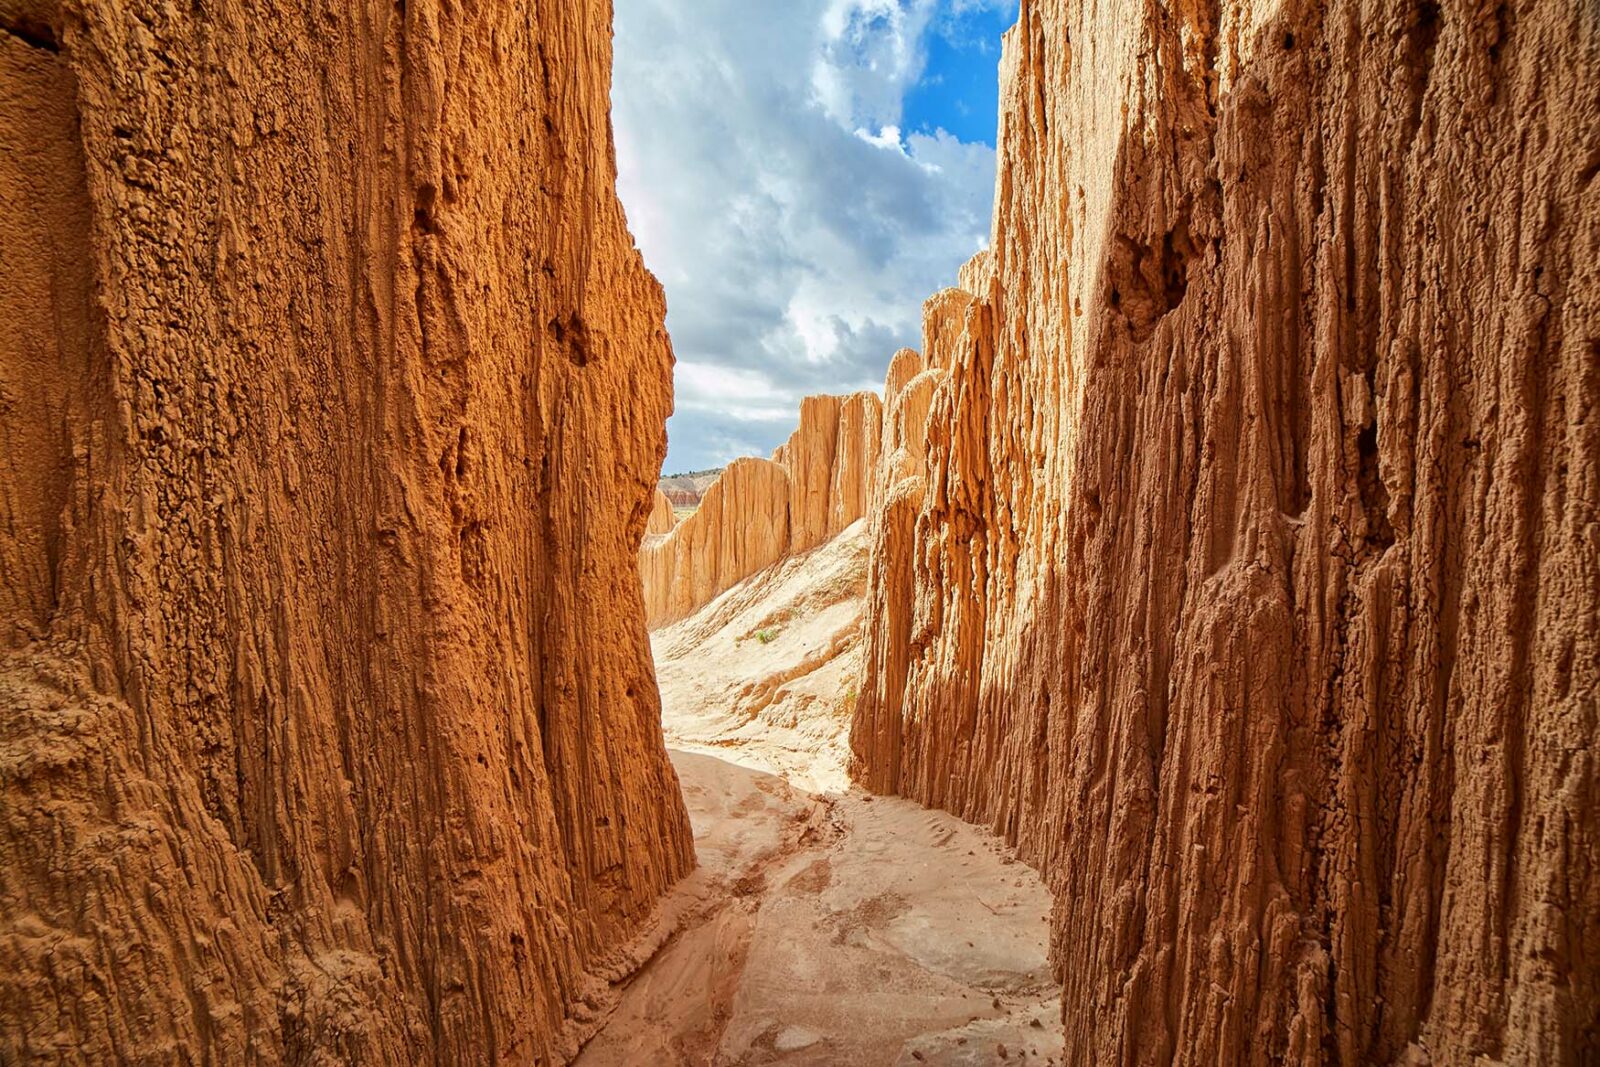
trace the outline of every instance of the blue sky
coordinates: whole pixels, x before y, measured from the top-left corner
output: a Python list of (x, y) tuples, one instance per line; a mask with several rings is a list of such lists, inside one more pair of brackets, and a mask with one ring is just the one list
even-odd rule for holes
[(954, 280), (958, 265), (987, 242), (992, 201), (999, 36), (1017, 17), (1015, 0), (616, 0), (613, 106), (621, 193), (636, 240), (667, 292), (668, 323), (677, 356), (675, 414), (669, 422), (668, 472), (721, 465), (737, 455), (767, 454), (793, 430), (802, 395), (878, 388), (894, 349), (919, 343), (921, 301)]
[(1017, 3), (1013, 2), (988, 6), (968, 6), (962, 11), (948, 4), (934, 21), (925, 39), (926, 61), (925, 72), (904, 97), (902, 126), (905, 130), (928, 133), (941, 128), (965, 141), (994, 145), (998, 107), (997, 67), (1002, 33), (1016, 21)]

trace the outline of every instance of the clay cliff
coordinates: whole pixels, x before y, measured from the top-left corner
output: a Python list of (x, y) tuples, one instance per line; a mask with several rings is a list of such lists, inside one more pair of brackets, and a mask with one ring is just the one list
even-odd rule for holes
[(647, 538), (640, 550), (639, 559), (647, 621), (651, 628), (688, 614), (742, 578), (774, 562), (788, 551), (789, 534), (787, 470), (776, 462), (744, 456), (730, 463), (705, 493), (698, 508), (664, 536)]
[(658, 487), (654, 492), (653, 501), (644, 532), (647, 536), (664, 534), (670, 531), (677, 521), (672, 501)]
[(745, 456), (730, 463), (706, 489), (696, 510), (663, 537), (647, 539), (639, 551), (648, 626), (652, 629), (685, 618), (741, 580), (787, 556), (803, 553), (834, 537), (865, 514), (878, 459), (882, 415), (877, 396), (864, 392), (845, 396), (811, 396), (803, 399), (798, 427), (769, 460)]
[(829, 539), (863, 515), (872, 472), (877, 458), (881, 428), (881, 404), (875, 395), (863, 392), (845, 396), (812, 396), (803, 398), (798, 428), (771, 458), (789, 472), (790, 553), (803, 553)]
[(658, 894), (693, 864), (689, 830), (662, 738), (635, 563), (664, 449), (671, 360), (661, 292), (633, 248), (616, 195), (608, 113), (609, 3), (443, 6), (423, 0), (372, 9), (279, 0), (206, 6), (91, 1), (0, 8), (0, 427), (0, 1062), (563, 1063), (633, 959)]
[(1600, 584), (1600, 179), (1600, 24), (1592, 5), (1553, 1), (1492, 5), (1391, 1), (1227, 5), (1025, 0), (1003, 58), (1000, 163), (991, 248), (927, 306), (924, 354), (896, 356), (886, 387), (884, 456), (874, 483), (867, 650), (852, 744), (860, 780), (997, 827), (1044, 871), (1056, 897), (1053, 938), (1070, 1063), (1581, 1063), (1600, 1055), (1600, 839), (1595, 760)]

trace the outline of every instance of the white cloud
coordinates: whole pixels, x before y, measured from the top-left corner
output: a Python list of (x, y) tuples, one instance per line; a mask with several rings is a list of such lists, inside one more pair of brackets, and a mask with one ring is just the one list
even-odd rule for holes
[(835, 122), (850, 130), (861, 121), (877, 126), (897, 121), (904, 93), (920, 76), (923, 63), (921, 40), (936, 7), (934, 0), (830, 0), (820, 17), (820, 43), (812, 65), (812, 84), (816, 99)]
[(874, 146), (905, 154), (899, 127), (895, 125), (888, 125), (881, 128), (879, 133), (875, 135), (864, 129), (857, 128), (854, 132), (857, 137)]
[(878, 387), (893, 349), (918, 342), (920, 304), (987, 240), (994, 175), (994, 150), (944, 134), (902, 133), (901, 101), (923, 73), (923, 39), (942, 10), (1006, 0), (792, 0), (756, 5), (744, 0), (617, 0), (613, 105), (621, 191), (634, 235), (668, 293), (668, 323), (677, 353), (677, 413), (669, 424), (669, 469), (703, 467), (740, 454), (765, 454), (788, 434), (804, 394)]
[(699, 398), (715, 398), (716, 409), (734, 421), (747, 422), (761, 422), (790, 416), (791, 398), (787, 393), (777, 388), (767, 376), (750, 369), (710, 365), (680, 359), (675, 368), (675, 382), (679, 389)]

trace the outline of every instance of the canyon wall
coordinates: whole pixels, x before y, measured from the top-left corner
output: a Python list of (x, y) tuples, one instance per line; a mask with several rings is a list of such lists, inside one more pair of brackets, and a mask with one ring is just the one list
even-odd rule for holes
[(1600, 1057), (1600, 835), (1595, 759), (1600, 619), (1600, 8), (1556, 0), (1503, 4), (1401, 0), (1207, 4), (1026, 0), (1005, 45), (993, 243), (926, 307), (924, 354), (896, 356), (886, 390), (884, 455), (874, 482), (867, 652), (851, 746), (860, 780), (993, 825), (1044, 871), (1056, 896), (1053, 938), (1070, 1063), (1581, 1063)]
[(0, 1062), (446, 1063), (566, 1061), (636, 953), (658, 894), (693, 864), (690, 832), (663, 742), (635, 563), (665, 445), (671, 361), (662, 293), (633, 248), (617, 198), (609, 121), (610, 5), (602, 0), (535, 5), (223, 3), (41, 2), (0, 6), (0, 542)]
[(658, 487), (654, 492), (653, 502), (647, 521), (645, 531), (646, 536), (658, 535), (670, 532), (677, 520), (672, 501)]
[(753, 457), (742, 457), (729, 464), (705, 492), (696, 511), (663, 536), (647, 538), (640, 549), (640, 568), (647, 622), (651, 628), (687, 615), (745, 576), (771, 564), (787, 552), (789, 541), (789, 475), (779, 463)]
[(731, 462), (703, 493), (697, 510), (661, 537), (648, 537), (639, 551), (648, 625), (653, 629), (686, 617), (736, 583), (787, 556), (805, 552), (825, 542), (865, 514), (878, 460), (882, 416), (880, 400), (869, 391), (845, 396), (811, 396), (803, 399), (798, 427), (768, 461), (748, 456)]

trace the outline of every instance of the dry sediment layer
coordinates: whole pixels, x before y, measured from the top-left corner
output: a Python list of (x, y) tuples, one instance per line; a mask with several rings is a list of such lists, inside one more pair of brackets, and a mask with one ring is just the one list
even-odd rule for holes
[(0, 8), (0, 518), (0, 1061), (552, 1063), (567, 1059), (660, 892), (693, 863), (689, 831), (663, 742), (635, 569), (671, 399), (662, 294), (632, 246), (616, 196), (608, 126), (609, 4), (439, 6), (426, 0), (376, 8), (273, 2), (188, 5), (82, 1)]
[(698, 506), (703, 495), (701, 491), (691, 488), (672, 487), (664, 492), (672, 506), (693, 507)]
[[(1600, 100), (1600, 15), (1592, 4), (1377, 2), (1191, 5), (1026, 0), (1006, 46), (993, 246), (927, 307), (926, 365), (897, 356), (886, 393), (884, 457), (874, 495), (868, 646), (853, 743), (860, 778), (996, 827), (1044, 870), (1057, 898), (1053, 927), (1070, 1063), (1580, 1063), (1600, 1055), (1600, 842), (1595, 753), (1600, 647)], [(933, 374), (920, 443), (919, 375)]]
[(650, 634), (662, 697), (665, 741), (672, 750), (705, 746), (704, 751), (782, 775), (790, 783), (817, 792), (837, 792), (850, 787), (846, 769), (854, 685), (860, 670), (861, 613), (864, 601), (868, 541), (865, 521), (859, 521), (811, 552), (786, 557), (735, 584), (697, 612)]
[(785, 557), (808, 551), (839, 533), (864, 515), (878, 458), (882, 408), (876, 395), (865, 392), (844, 396), (814, 396), (803, 399), (798, 428), (769, 460), (747, 457), (733, 461), (705, 491), (697, 510), (663, 537), (649, 539), (641, 546), (640, 559), (648, 624), (653, 629), (686, 617), (739, 581)]
[(657, 484), (675, 507), (691, 508), (697, 506), (704, 492), (721, 473), (721, 467), (699, 471), (689, 472), (662, 477)]

